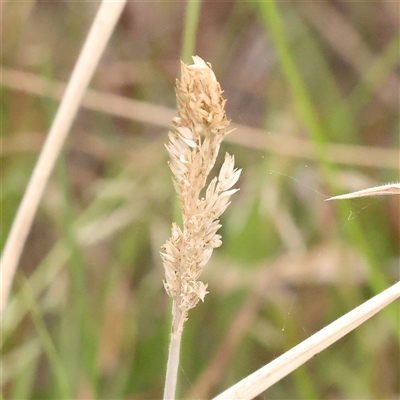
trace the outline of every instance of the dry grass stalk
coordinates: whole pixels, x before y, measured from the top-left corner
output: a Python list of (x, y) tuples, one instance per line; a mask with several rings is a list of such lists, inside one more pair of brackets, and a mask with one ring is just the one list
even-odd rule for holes
[(319, 353), (359, 326), (377, 313), (400, 297), (400, 281), (390, 287), (338, 319), (308, 338), (271, 362), (245, 378), (214, 398), (213, 400), (225, 400), (236, 399), (249, 400), (254, 398), (259, 395), (274, 384), (303, 364), (315, 355)]
[(335, 200), (342, 199), (348, 199), (360, 197), (372, 196), (379, 195), (383, 195), (400, 194), (400, 183), (392, 183), (378, 186), (357, 191), (342, 195), (335, 196), (327, 199), (325, 201)]
[[(115, 116), (158, 126), (168, 127), (175, 111), (169, 108), (121, 96), (92, 89), (88, 89), (83, 97), (81, 107)], [(231, 124), (240, 134), (233, 133), (229, 137), (228, 141), (244, 147), (269, 151), (286, 156), (302, 158), (309, 160), (314, 160), (313, 148), (312, 142), (306, 138), (302, 138), (288, 134), (267, 132), (261, 129), (237, 124)], [(384, 168), (398, 170), (400, 154), (398, 149), (334, 143), (326, 143), (326, 160), (334, 163), (345, 164), (353, 166), (362, 166)], [(3, 86), (15, 90), (34, 95), (49, 97), (55, 99), (60, 99), (65, 87), (61, 82), (42, 78), (33, 74), (0, 66), (0, 74)], [(0, 142), (0, 152), (2, 142), (5, 143), (5, 137)], [(9, 146), (2, 146), (7, 149)]]
[(181, 64), (181, 80), (176, 82), (176, 93), (179, 117), (173, 119), (174, 130), (169, 132), (169, 142), (166, 147), (170, 156), (169, 165), (174, 176), (174, 184), (179, 200), (182, 216), (183, 225), (182, 229), (174, 222), (171, 237), (165, 244), (161, 254), (165, 271), (164, 285), (168, 295), (173, 299), (171, 337), (164, 397), (170, 399), (175, 397), (175, 392), (181, 334), (189, 310), (207, 295), (207, 285), (199, 280), (200, 274), (211, 256), (214, 248), (221, 246), (221, 237), (216, 233), (220, 227), (219, 218), (230, 203), (230, 196), (239, 189), (231, 189), (238, 179), (242, 170), (234, 169), (234, 157), (227, 154), (218, 176), (212, 179), (205, 192), (205, 197), (200, 197), (208, 176), (215, 163), (222, 140), (228, 133), (229, 122), (224, 111), (225, 101), (222, 97), (222, 91), (210, 66), (196, 55), (193, 65)]
[(100, 6), (87, 38), (78, 59), (50, 130), (18, 210), (7, 239), (1, 259), (1, 283), (0, 312), (2, 313), (6, 306), (14, 275), (31, 225), (42, 195), (63, 144), (66, 138), (83, 96), (105, 47), (125, 4), (126, 0), (118, 2), (103, 1)]

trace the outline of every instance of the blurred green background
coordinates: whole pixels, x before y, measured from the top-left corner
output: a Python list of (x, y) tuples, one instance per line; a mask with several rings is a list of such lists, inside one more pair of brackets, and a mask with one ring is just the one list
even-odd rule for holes
[[(193, 53), (210, 62), (227, 98), (227, 114), (233, 123), (242, 125), (223, 144), (217, 168), (225, 151), (235, 155), (237, 166), (243, 169), (237, 192), (222, 219), (222, 247), (216, 250), (202, 276), (210, 293), (190, 314), (184, 330), (179, 377), (179, 393), (182, 398), (204, 399), (214, 396), (399, 279), (400, 205), (398, 195), (324, 203), (325, 197), (399, 180), (399, 38), (400, 2), (284, 2), (204, 1), (189, 19), (186, 2), (170, 1), (149, 2), (129, 1), (91, 82), (91, 98), (84, 101), (43, 197), (20, 262), (7, 312), (2, 322), (2, 393), (8, 399), (155, 399), (162, 397), (172, 307), (162, 285), (163, 269), (159, 253), (176, 215), (176, 201), (164, 146), (175, 107), (174, 83), (179, 74), (181, 58)], [(2, 3), (1, 190), (1, 237), (2, 247), (58, 105), (61, 83), (67, 82), (99, 4), (95, 2), (35, 1)], [(268, 390), (260, 399), (394, 399), (399, 397), (399, 303), (396, 302)], [(115, 96), (141, 101), (127, 104)], [(191, 33), (196, 43), (192, 52)]]

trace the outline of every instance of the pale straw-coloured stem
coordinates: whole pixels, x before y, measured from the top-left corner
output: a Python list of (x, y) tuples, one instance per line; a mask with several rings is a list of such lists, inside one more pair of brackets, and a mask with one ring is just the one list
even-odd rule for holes
[[(166, 107), (92, 89), (88, 89), (80, 105), (88, 109), (127, 119), (167, 128), (176, 111)], [(228, 136), (227, 141), (244, 147), (269, 151), (286, 156), (303, 158), (309, 160), (314, 160), (312, 149), (312, 142), (306, 138), (280, 133), (267, 132), (260, 129), (232, 123), (233, 132)], [(326, 143), (326, 160), (335, 163), (356, 166), (362, 166), (393, 169), (397, 171), (399, 167), (400, 152), (396, 149), (387, 147), (371, 147), (356, 145), (333, 143)], [(49, 97), (57, 100), (62, 97), (58, 94), (63, 86), (61, 82), (46, 79), (33, 74), (0, 66), (0, 75), (2, 79), (2, 86), (34, 95)], [(3, 152), (8, 147), (4, 146)]]
[(268, 364), (245, 378), (214, 398), (214, 400), (237, 399), (252, 399), (259, 395), (275, 383), (306, 362), (312, 357), (331, 345), (370, 318), (393, 301), (400, 297), (400, 281), (335, 321)]
[(168, 360), (167, 365), (166, 378), (164, 392), (164, 400), (170, 400), (175, 399), (175, 395), (177, 383), (177, 377), (179, 364), (180, 348), (181, 339), (182, 335), (182, 331), (180, 331), (171, 334), (169, 348)]
[(5, 308), (15, 272), (30, 228), (45, 187), (73, 120), (79, 107), (82, 98), (115, 25), (118, 20), (126, 1), (111, 2), (104, 0), (100, 6), (87, 38), (73, 71), (68, 85), (32, 175), (16, 215), (1, 258), (1, 296), (0, 309), (1, 313)]
[(379, 186), (378, 186), (357, 191), (349, 193), (328, 198), (325, 201), (337, 200), (342, 199), (350, 199), (354, 198), (381, 195), (385, 195), (400, 194), (400, 183), (391, 183)]
[(179, 326), (183, 324), (182, 317), (182, 313), (179, 307), (179, 296), (178, 299), (173, 301), (173, 315), (169, 349), (166, 373), (166, 378), (164, 390), (164, 400), (170, 400), (175, 398), (175, 394), (176, 390), (180, 353), (180, 347), (183, 329)]

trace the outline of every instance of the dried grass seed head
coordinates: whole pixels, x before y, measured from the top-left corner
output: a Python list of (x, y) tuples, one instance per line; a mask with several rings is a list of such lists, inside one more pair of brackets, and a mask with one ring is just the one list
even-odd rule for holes
[(241, 171), (234, 168), (234, 157), (227, 154), (218, 176), (210, 182), (204, 198), (199, 198), (201, 190), (205, 187), (208, 174), (214, 165), (222, 140), (228, 133), (229, 122), (224, 111), (225, 101), (222, 97), (222, 91), (209, 64), (205, 63), (201, 58), (196, 56), (193, 65), (181, 64), (182, 75), (176, 84), (176, 92), (179, 117), (173, 119), (174, 129), (168, 134), (169, 142), (166, 146), (170, 157), (169, 165), (174, 176), (174, 184), (179, 200), (182, 213), (183, 229), (173, 223), (171, 236), (163, 247), (164, 253), (161, 254), (165, 271), (164, 286), (169, 296), (179, 301), (184, 321), (187, 317), (187, 311), (202, 300), (207, 292), (207, 285), (198, 280), (202, 270), (210, 258), (214, 249), (221, 245), (221, 236), (216, 233), (220, 227), (219, 218), (229, 204), (230, 196), (239, 189), (231, 189), (238, 179)]

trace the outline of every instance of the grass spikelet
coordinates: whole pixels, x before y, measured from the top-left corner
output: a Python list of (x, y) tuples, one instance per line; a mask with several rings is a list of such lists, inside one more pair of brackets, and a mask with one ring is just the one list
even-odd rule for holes
[(169, 141), (166, 148), (170, 156), (169, 165), (174, 177), (174, 186), (178, 196), (183, 222), (182, 229), (175, 222), (172, 226), (171, 236), (165, 243), (161, 254), (165, 271), (164, 285), (167, 293), (173, 300), (170, 354), (167, 367), (167, 377), (164, 398), (174, 398), (175, 392), (177, 369), (179, 361), (179, 345), (184, 323), (187, 319), (188, 311), (207, 295), (207, 285), (199, 280), (202, 270), (209, 260), (214, 249), (222, 244), (221, 237), (217, 232), (220, 227), (219, 218), (230, 203), (230, 196), (239, 189), (231, 189), (239, 178), (241, 170), (234, 168), (234, 157), (227, 154), (218, 176), (213, 178), (207, 186), (204, 199), (199, 196), (205, 187), (208, 176), (215, 163), (222, 140), (228, 133), (229, 121), (226, 117), (221, 88), (209, 64), (205, 63), (200, 57), (195, 56), (193, 65), (181, 64), (181, 80), (176, 82), (176, 93), (179, 116), (173, 119), (173, 130), (168, 133)]

